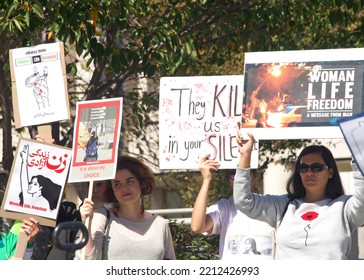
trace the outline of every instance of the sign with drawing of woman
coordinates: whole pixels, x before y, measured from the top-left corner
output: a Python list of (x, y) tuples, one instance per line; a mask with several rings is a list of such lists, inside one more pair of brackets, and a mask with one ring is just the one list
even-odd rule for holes
[(76, 114), (74, 128), (74, 134), (72, 155), (72, 160), (70, 168), (70, 174), (68, 180), (69, 183), (78, 182), (87, 182), (95, 180), (105, 180), (114, 178), (116, 170), (116, 162), (118, 153), (120, 130), (122, 119), (122, 110), (123, 98), (110, 98), (106, 99), (76, 102)]
[[(11, 175), (9, 179), (1, 209), (3, 211), (9, 211), (6, 216), (10, 217), (16, 213), (21, 213), (29, 215), (34, 215), (48, 219), (56, 220), (58, 211), (69, 169), (71, 158), (71, 149), (34, 140), (21, 138), (19, 142), (11, 171)], [(15, 215), (14, 218), (19, 218)]]

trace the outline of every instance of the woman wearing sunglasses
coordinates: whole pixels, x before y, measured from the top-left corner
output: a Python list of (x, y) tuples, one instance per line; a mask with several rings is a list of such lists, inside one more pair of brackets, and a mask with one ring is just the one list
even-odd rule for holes
[(243, 140), (238, 129), (237, 141), (240, 155), (234, 186), (234, 199), (236, 207), (251, 218), (264, 221), (276, 228), (276, 259), (348, 259), (351, 248), (351, 233), (364, 224), (364, 179), (354, 162), (352, 165), (354, 177), (354, 195), (345, 195), (335, 160), (329, 149), (320, 145), (314, 145), (304, 148), (299, 155), (295, 164), (295, 169), (287, 184), (287, 195), (257, 195), (250, 191), (250, 175), (249, 171), (251, 152), (255, 138), (249, 133), (249, 140)]

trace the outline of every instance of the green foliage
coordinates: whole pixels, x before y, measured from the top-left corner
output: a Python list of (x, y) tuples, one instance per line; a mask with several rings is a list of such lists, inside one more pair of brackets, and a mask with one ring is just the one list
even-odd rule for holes
[(289, 168), (292, 163), (297, 159), (298, 154), (301, 150), (304, 147), (311, 144), (319, 144), (320, 142), (319, 140), (307, 139), (301, 140), (265, 140), (259, 141), (259, 155), (260, 169), (265, 170), (269, 163), (273, 163), (280, 164), (288, 168)]
[[(200, 171), (182, 171), (177, 172), (171, 171), (164, 172), (156, 176), (157, 184), (158, 188), (164, 189), (164, 190), (172, 192), (178, 192), (182, 199), (183, 205), (182, 207), (192, 208), (194, 206), (195, 200), (199, 192), (200, 188), (202, 184), (202, 177)], [(232, 188), (228, 186), (230, 185), (225, 175), (225, 170), (219, 170), (213, 174), (213, 179), (210, 186), (209, 190), (208, 205), (209, 205), (222, 198), (227, 198), (232, 197)]]
[[(244, 0), (165, 0), (147, 1), (91, 0), (84, 1), (64, 0), (2, 0), (0, 4), (0, 63), (0, 102), (2, 118), (1, 125), (4, 129), (3, 162), (7, 162), (5, 168), (9, 170), (12, 162), (11, 119), (13, 115), (11, 105), (11, 81), (9, 67), (9, 50), (54, 40), (64, 41), (66, 53), (74, 49), (78, 56), (67, 64), (69, 99), (72, 107), (82, 94), (86, 100), (124, 96), (123, 138), (129, 137), (135, 144), (134, 155), (151, 157), (154, 162), (158, 162), (158, 144), (151, 139), (150, 132), (158, 131), (158, 122), (150, 116), (158, 111), (158, 88), (140, 87), (125, 91), (125, 85), (132, 80), (146, 77), (158, 84), (159, 77), (170, 75), (231, 75), (244, 73), (244, 53), (250, 51), (268, 51), (363, 47), (363, 25), (362, 0), (293, 0), (289, 1), (269, 0), (248, 1)], [(263, 169), (271, 162), (287, 165), (297, 156), (296, 150), (312, 141), (296, 140), (292, 141), (260, 141), (260, 161)], [(182, 196), (186, 207), (191, 207), (197, 195), (201, 182), (198, 174), (191, 172), (177, 173), (171, 172), (159, 179), (163, 187), (171, 190), (182, 189)], [(204, 236), (191, 234), (187, 228), (175, 226), (175, 235), (182, 245), (185, 237), (193, 248), (183, 254), (183, 247), (179, 250), (181, 258), (202, 258), (196, 248), (206, 248)], [(232, 195), (221, 177), (215, 181), (210, 193), (209, 202)], [(94, 69), (90, 80), (84, 81), (78, 74), (76, 64), (81, 65), (84, 70)], [(62, 136), (67, 136), (72, 129), (69, 125), (61, 129)], [(126, 149), (126, 145), (121, 138), (121, 147)], [(215, 258), (208, 249), (208, 258)]]
[(189, 226), (187, 226), (183, 223), (178, 223), (174, 220), (171, 220), (169, 224), (171, 232), (173, 239), (176, 257), (177, 260), (211, 260), (218, 259), (219, 236), (206, 236), (202, 234), (196, 234), (190, 231)]
[[(123, 91), (124, 84), (134, 78), (145, 77), (156, 79), (157, 84), (159, 76), (174, 75), (222, 75), (243, 73), (244, 53), (248, 51), (260, 51), (321, 48), (358, 47), (363, 45), (361, 2), (357, 0), (345, 1), (324, 0), (320, 1), (297, 0), (287, 1), (266, 0), (256, 1), (222, 0), (196, 0), (174, 1), (168, 0), (146, 1), (91, 0), (85, 1), (61, 0), (32, 0), (26, 1), (6, 0), (0, 2), (0, 39), (4, 44), (0, 52), (1, 65), (8, 65), (8, 49), (44, 42), (41, 34), (46, 30), (49, 38), (65, 42), (66, 51), (74, 49), (79, 57), (67, 63), (67, 68), (71, 107), (79, 94), (84, 95), (84, 100), (123, 96), (130, 110), (125, 114), (132, 117), (128, 120), (135, 129), (128, 131), (142, 141), (143, 130), (147, 123), (156, 126), (148, 118), (148, 113), (158, 111), (158, 95), (138, 89), (138, 98)], [(85, 68), (95, 69), (90, 81), (81, 81), (83, 77), (77, 77), (76, 64), (81, 62)], [(5, 79), (10, 84), (9, 73), (4, 72)], [(142, 98), (149, 93), (151, 98)], [(12, 96), (3, 92), (2, 96)]]

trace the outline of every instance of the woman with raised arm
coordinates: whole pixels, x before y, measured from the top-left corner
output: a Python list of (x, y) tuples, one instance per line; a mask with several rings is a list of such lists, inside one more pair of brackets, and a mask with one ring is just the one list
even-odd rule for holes
[[(193, 232), (202, 233), (206, 235), (219, 235), (219, 259), (224, 260), (239, 260), (252, 257), (246, 255), (245, 248), (247, 240), (253, 237), (257, 240), (262, 253), (259, 257), (263, 259), (274, 259), (274, 253), (275, 233), (273, 228), (266, 223), (252, 219), (235, 208), (233, 197), (222, 198), (216, 201), (212, 204), (208, 206), (208, 198), (213, 177), (213, 171), (217, 171), (220, 164), (217, 160), (210, 159), (210, 155), (203, 155), (200, 160), (199, 169), (203, 178), (201, 187), (193, 208), (191, 220), (191, 228)], [(233, 188), (236, 169), (225, 169), (225, 176), (231, 189)], [(254, 180), (252, 180), (251, 187), (253, 191), (258, 192), (254, 187)], [(250, 170), (253, 175), (255, 170)]]
[(240, 155), (234, 186), (234, 200), (238, 209), (250, 217), (266, 222), (276, 228), (276, 259), (322, 259), (326, 260), (333, 259), (348, 259), (351, 248), (351, 233), (364, 224), (364, 178), (353, 161), (352, 165), (354, 180), (354, 195), (345, 195), (335, 160), (329, 149), (321, 145), (314, 145), (303, 148), (296, 161), (293, 172), (287, 184), (287, 194), (281, 195), (259, 195), (250, 191), (250, 158), (254, 141), (254, 137), (251, 133), (248, 140), (242, 138), (239, 124), (237, 136), (238, 147)]

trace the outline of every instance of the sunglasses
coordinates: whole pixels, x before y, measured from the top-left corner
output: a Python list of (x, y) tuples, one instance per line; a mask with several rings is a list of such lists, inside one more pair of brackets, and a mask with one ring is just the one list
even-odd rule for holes
[(316, 163), (315, 163), (311, 165), (303, 164), (301, 164), (297, 167), (297, 171), (300, 173), (304, 173), (309, 171), (310, 170), (314, 173), (320, 172), (326, 169), (328, 169), (328, 166), (324, 164)]

